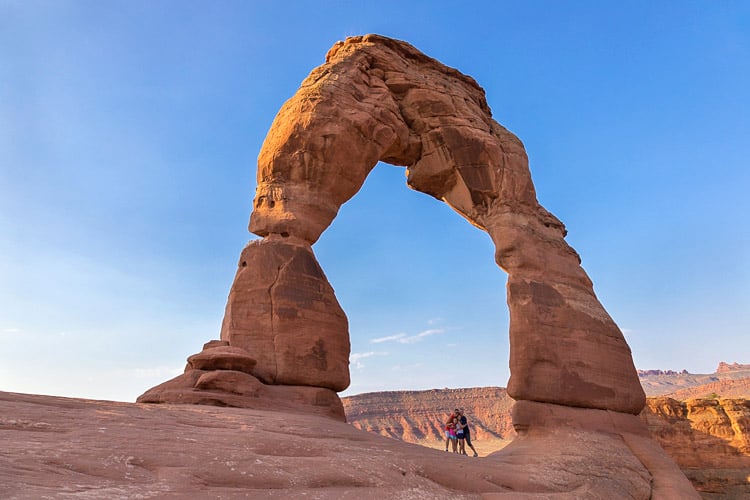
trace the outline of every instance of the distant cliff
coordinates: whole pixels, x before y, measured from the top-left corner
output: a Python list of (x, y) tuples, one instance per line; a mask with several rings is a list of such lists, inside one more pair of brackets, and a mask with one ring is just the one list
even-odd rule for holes
[[(750, 364), (720, 362), (715, 372), (708, 374), (696, 374), (690, 373), (685, 370), (678, 371), (668, 370), (637, 370), (643, 388), (647, 396), (670, 396), (680, 400), (686, 397), (701, 397), (711, 395), (715, 393), (729, 397), (741, 397), (750, 398), (750, 391), (747, 391), (747, 386), (750, 382)], [(724, 384), (712, 389), (703, 390), (699, 387), (718, 382), (722, 382)], [(739, 383), (740, 389), (732, 390), (735, 385), (732, 381), (739, 381), (745, 379), (744, 388), (743, 383)], [(683, 391), (689, 389), (693, 390), (679, 394), (676, 391)]]
[(423, 443), (427, 441), (440, 441), (444, 439), (443, 424), (454, 408), (464, 409), (470, 421), (472, 436), (479, 440), (496, 440), (511, 439), (515, 436), (509, 416), (513, 402), (504, 388), (494, 387), (483, 388), (448, 389), (421, 391), (399, 391), (371, 393), (342, 398), (348, 422), (360, 429), (412, 443)]
[(652, 435), (675, 461), (705, 498), (750, 498), (750, 399), (692, 399), (681, 401), (666, 397), (648, 398), (646, 407), (640, 417), (646, 422)]

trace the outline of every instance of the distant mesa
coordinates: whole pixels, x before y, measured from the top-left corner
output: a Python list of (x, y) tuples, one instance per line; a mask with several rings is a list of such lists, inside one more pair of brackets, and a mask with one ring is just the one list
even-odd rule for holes
[[(488, 233), (495, 246), (495, 263), (508, 273), (507, 299), (510, 315), (510, 375), (507, 392), (515, 401), (512, 414), (518, 438), (501, 453), (507, 462), (505, 484), (513, 491), (545, 491), (596, 497), (615, 488), (632, 498), (667, 496), (696, 499), (696, 493), (677, 467), (650, 438), (638, 415), (645, 404), (645, 395), (622, 332), (598, 300), (578, 254), (565, 242), (566, 226), (538, 203), (523, 142), (493, 119), (483, 90), (474, 79), (425, 55), (407, 43), (377, 35), (365, 35), (336, 43), (327, 53), (325, 64), (313, 70), (276, 116), (258, 156), (257, 187), (248, 229), (262, 239), (250, 242), (242, 252), (227, 303), (220, 339), (228, 344), (206, 346), (180, 376), (148, 391), (138, 401), (258, 407), (283, 405), (345, 419), (338, 393), (350, 385), (348, 362), (350, 351), (348, 321), (311, 247), (334, 220), (341, 205), (358, 193), (370, 171), (381, 161), (406, 168), (408, 186), (444, 202), (474, 226)], [(585, 469), (588, 482), (568, 472)], [(582, 440), (593, 444), (582, 449)]]
[(660, 375), (668, 375), (689, 374), (686, 369), (678, 372), (671, 370), (657, 370), (659, 369), (651, 370), (640, 370), (639, 368), (638, 373), (639, 377), (647, 376)]
[[(743, 364), (736, 362), (728, 363), (720, 361), (715, 372), (717, 374), (725, 374), (730, 373), (747, 372), (750, 376), (750, 364)], [(639, 377), (666, 375), (700, 375), (698, 374), (693, 374), (684, 369), (680, 371), (655, 369), (649, 370), (638, 369), (637, 372)]]
[(720, 362), (716, 371), (716, 373), (721, 373), (741, 371), (750, 371), (750, 364), (741, 364), (736, 362), (729, 364), (724, 362)]

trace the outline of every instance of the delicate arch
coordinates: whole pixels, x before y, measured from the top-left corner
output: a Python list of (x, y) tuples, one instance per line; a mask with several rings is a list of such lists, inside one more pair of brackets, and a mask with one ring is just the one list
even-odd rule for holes
[[(564, 241), (565, 226), (537, 202), (523, 143), (493, 119), (482, 89), (471, 78), (428, 57), (407, 43), (369, 34), (337, 43), (326, 56), (326, 63), (311, 72), (295, 95), (283, 105), (268, 133), (258, 158), (257, 189), (249, 230), (265, 239), (245, 250), (274, 245), (309, 263), (301, 275), (288, 275), (291, 281), (303, 275), (315, 282), (307, 295), (297, 290), (272, 299), (278, 304), (289, 298), (296, 312), (288, 318), (271, 306), (261, 314), (269, 321), (241, 328), (238, 304), (247, 302), (233, 285), (221, 338), (253, 352), (274, 352), (257, 370), (272, 383), (307, 383), (339, 390), (348, 386), (348, 335), (345, 318), (309, 247), (334, 220), (340, 206), (357, 193), (378, 160), (407, 167), (408, 186), (445, 202), (475, 226), (488, 232), (496, 246), (495, 262), (508, 273), (507, 295), (510, 312), (510, 369), (509, 394), (516, 399), (638, 413), (646, 402), (623, 334), (598, 301), (577, 253)], [(309, 357), (326, 360), (318, 365), (316, 378), (291, 375), (307, 369), (301, 358)], [(301, 328), (309, 334), (296, 345), (281, 338), (279, 332), (293, 332)], [(299, 311), (317, 311), (305, 319)], [(279, 287), (278, 275), (274, 275), (272, 286)]]

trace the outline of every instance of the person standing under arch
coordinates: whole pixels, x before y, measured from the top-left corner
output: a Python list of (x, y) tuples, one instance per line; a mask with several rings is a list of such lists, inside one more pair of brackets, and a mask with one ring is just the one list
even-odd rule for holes
[[(463, 430), (463, 441), (472, 449), (474, 458), (479, 456), (471, 441), (470, 433), (470, 429), (468, 425), (468, 421), (462, 408), (455, 411), (458, 411), (459, 425)], [(466, 454), (465, 448), (462, 443), (462, 454)]]

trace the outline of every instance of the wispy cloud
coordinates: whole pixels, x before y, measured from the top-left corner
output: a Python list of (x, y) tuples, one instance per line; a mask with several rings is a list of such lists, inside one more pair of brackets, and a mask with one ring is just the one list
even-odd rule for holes
[(10, 334), (15, 333), (19, 333), (21, 330), (18, 328), (4, 328), (2, 331), (2, 333), (8, 333)]
[(403, 344), (412, 344), (421, 341), (430, 336), (444, 333), (445, 329), (427, 329), (415, 335), (408, 336), (404, 333), (400, 333), (393, 335), (371, 339), (369, 343), (397, 342)]
[(369, 351), (371, 352), (359, 353), (350, 353), (350, 364), (354, 366), (357, 369), (361, 369), (365, 366), (360, 360), (375, 356), (383, 356), (388, 354), (385, 352), (381, 352)]
[(380, 343), (392, 341), (398, 341), (403, 338), (406, 337), (406, 333), (399, 333), (397, 334), (384, 337), (375, 338), (370, 340), (370, 343)]

